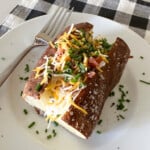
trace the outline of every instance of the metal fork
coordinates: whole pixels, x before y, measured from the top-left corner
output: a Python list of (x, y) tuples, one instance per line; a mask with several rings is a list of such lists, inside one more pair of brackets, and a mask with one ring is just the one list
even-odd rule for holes
[(47, 45), (50, 42), (48, 41), (53, 41), (57, 34), (62, 30), (63, 30), (64, 26), (65, 26), (67, 21), (71, 15), (73, 8), (70, 10), (66, 8), (59, 6), (58, 7), (56, 10), (56, 11), (49, 20), (48, 22), (42, 29), (35, 37), (34, 43), (22, 52), (14, 62), (6, 69), (4, 69), (8, 71), (6, 73), (4, 70), (4, 72), (0, 74), (0, 88), (3, 84), (8, 78), (14, 70), (22, 60), (34, 47)]

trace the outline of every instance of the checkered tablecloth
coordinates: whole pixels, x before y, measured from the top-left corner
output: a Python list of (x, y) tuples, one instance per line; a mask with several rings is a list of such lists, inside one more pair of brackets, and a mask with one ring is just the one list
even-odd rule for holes
[(55, 4), (57, 5), (61, 3), (65, 3), (67, 8), (68, 7), (74, 7), (74, 11), (83, 12), (97, 15), (105, 17), (111, 19), (128, 26), (129, 28), (133, 30), (141, 36), (150, 43), (150, 0), (22, 0), (21, 3), (16, 6), (5, 19), (3, 23), (0, 26), (0, 37), (8, 31), (16, 27), (21, 23), (38, 16), (44, 15), (48, 13), (51, 5)]

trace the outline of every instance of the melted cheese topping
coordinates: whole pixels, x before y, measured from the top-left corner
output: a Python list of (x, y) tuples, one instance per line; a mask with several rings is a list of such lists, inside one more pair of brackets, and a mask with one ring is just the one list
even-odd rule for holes
[(85, 114), (87, 114), (87, 112), (83, 109), (74, 103), (74, 100), (78, 95), (83, 88), (79, 88), (79, 82), (78, 82), (75, 84), (74, 85), (69, 83), (70, 84), (66, 84), (64, 81), (64, 75), (59, 76), (57, 75), (58, 76), (53, 76), (51, 79), (50, 84), (45, 88), (44, 92), (40, 95), (40, 99), (42, 99), (42, 100), (46, 106), (45, 116), (47, 116), (47, 120), (49, 119), (52, 121), (57, 120), (57, 118), (64, 114), (69, 108), (71, 104), (72, 105), (81, 111)]

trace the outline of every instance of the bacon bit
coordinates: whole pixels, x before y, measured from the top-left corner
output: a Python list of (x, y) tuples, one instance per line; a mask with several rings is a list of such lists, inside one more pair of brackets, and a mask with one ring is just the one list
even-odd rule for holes
[(95, 67), (99, 65), (97, 61), (96, 62), (96, 58), (92, 57), (89, 57), (88, 62), (91, 67)]
[(91, 67), (95, 67), (95, 68), (99, 65), (102, 60), (102, 58), (100, 57), (95, 57), (97, 58), (91, 57), (88, 59), (88, 62)]
[(101, 60), (102, 61), (104, 60), (100, 57), (96, 57), (98, 58), (95, 58), (97, 63), (100, 64)]
[(87, 77), (90, 78), (94, 77), (96, 74), (94, 71), (91, 71), (87, 73)]

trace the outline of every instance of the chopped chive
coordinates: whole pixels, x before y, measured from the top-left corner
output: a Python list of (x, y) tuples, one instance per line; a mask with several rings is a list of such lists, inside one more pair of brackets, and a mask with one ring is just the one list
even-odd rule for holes
[[(125, 106), (124, 107), (123, 101), (120, 101), (118, 105), (117, 103), (117, 110), (123, 110)], [(118, 99), (118, 101), (119, 101), (119, 100)]]
[(119, 122), (120, 119), (124, 119), (126, 118), (122, 115), (121, 114), (117, 115), (117, 119)]
[(85, 73), (87, 70), (87, 68), (85, 67), (83, 63), (79, 63), (79, 68), (81, 73)]
[(25, 77), (24, 80), (25, 81), (29, 79), (29, 77)]
[(59, 126), (59, 124), (55, 121), (53, 122), (55, 126)]
[(53, 136), (54, 138), (57, 134), (55, 130), (53, 128), (52, 132), (53, 134)]
[(145, 81), (143, 80), (139, 80), (139, 81), (148, 85), (150, 85), (150, 82)]
[(114, 101), (110, 106), (111, 107), (113, 107), (115, 105)]
[(19, 77), (20, 80), (24, 80), (24, 81), (28, 80), (29, 77)]
[(51, 139), (52, 137), (53, 136), (49, 134), (47, 137), (47, 139)]
[(40, 83), (38, 83), (35, 88), (36, 91), (39, 92), (41, 90), (42, 86)]
[(29, 72), (30, 70), (29, 65), (27, 63), (24, 70), (26, 71), (24, 72)]
[(23, 111), (26, 116), (28, 113), (27, 109), (24, 109)]
[(61, 116), (59, 113), (57, 116), (57, 118)]
[(28, 77), (24, 77), (23, 80), (26, 81), (28, 80)]
[(111, 91), (109, 95), (111, 98), (111, 96), (115, 96), (115, 92), (113, 91)]
[(125, 117), (120, 114), (119, 116), (121, 119), (125, 119)]
[(120, 88), (124, 88), (124, 85), (120, 84), (119, 86)]
[(129, 99), (125, 99), (127, 100), (125, 101), (129, 103), (131, 101)]
[(127, 108), (123, 110), (124, 112), (128, 110)]
[(45, 133), (49, 132), (48, 131), (48, 129), (45, 129)]
[(96, 132), (97, 134), (101, 134), (101, 131), (97, 130)]
[(39, 134), (39, 132), (40, 131), (36, 130), (36, 134)]
[(83, 88), (85, 85), (82, 81), (79, 85), (79, 88)]
[(35, 124), (35, 122), (33, 122), (29, 124), (28, 127), (28, 128), (32, 128)]
[(128, 102), (129, 104), (130, 100), (126, 98), (128, 93), (129, 92), (124, 90), (124, 85), (119, 85), (119, 92), (121, 93), (120, 97), (121, 96), (118, 100), (118, 102), (116, 106), (117, 110), (124, 110), (125, 108), (125, 102)]
[(19, 77), (20, 81), (21, 80), (25, 79), (23, 77)]
[(71, 80), (71, 82), (75, 83), (76, 82), (78, 81), (81, 76), (81, 74), (78, 74), (74, 76)]
[(22, 90), (20, 93), (20, 96), (22, 96), (23, 92)]
[(67, 82), (69, 81), (69, 77), (67, 76), (65, 76), (64, 81)]
[(103, 120), (100, 119), (97, 124), (100, 125), (101, 124)]
[(144, 57), (142, 56), (139, 57), (142, 59), (144, 59)]

